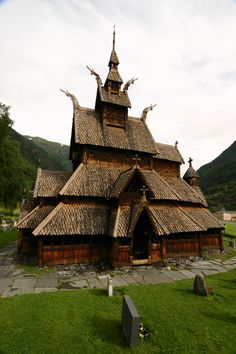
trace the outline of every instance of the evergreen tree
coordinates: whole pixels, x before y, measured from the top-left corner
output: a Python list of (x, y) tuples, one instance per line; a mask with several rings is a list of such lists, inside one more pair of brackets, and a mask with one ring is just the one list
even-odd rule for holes
[(0, 202), (7, 208), (13, 209), (22, 198), (24, 191), (30, 189), (35, 172), (31, 165), (24, 159), (20, 153), (19, 144), (15, 141), (11, 139), (10, 134), (10, 130), (13, 123), (10, 117), (10, 107), (4, 104), (0, 103)]

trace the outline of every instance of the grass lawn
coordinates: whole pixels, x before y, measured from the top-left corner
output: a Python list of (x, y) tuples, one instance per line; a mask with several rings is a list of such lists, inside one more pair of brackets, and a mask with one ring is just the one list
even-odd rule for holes
[(236, 223), (226, 223), (225, 226), (225, 234), (233, 235), (236, 236)]
[[(0, 232), (0, 249), (15, 241), (16, 240), (17, 240), (18, 231), (17, 230), (15, 231), (10, 231)], [(1, 351), (0, 353), (1, 354)]]
[[(65, 291), (31, 295), (23, 295), (5, 299), (0, 298), (0, 353), (35, 354), (54, 354), (119, 353), (162, 353), (175, 354), (208, 353), (231, 354), (236, 353), (236, 270), (206, 278), (207, 285), (214, 288), (214, 294), (208, 297), (195, 296), (192, 290), (193, 280), (179, 281), (171, 284), (134, 286), (115, 288), (116, 295), (111, 298), (107, 298), (105, 290), (96, 289), (92, 290)], [(123, 294), (129, 294), (137, 308), (145, 327), (149, 328), (153, 335), (149, 341), (143, 342), (133, 349), (127, 348), (124, 343), (121, 328), (121, 307)]]

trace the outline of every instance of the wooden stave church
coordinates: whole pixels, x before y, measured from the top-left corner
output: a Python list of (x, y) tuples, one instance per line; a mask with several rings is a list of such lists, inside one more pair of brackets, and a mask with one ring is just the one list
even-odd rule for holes
[(180, 175), (180, 166), (184, 162), (176, 143), (175, 146), (155, 142), (146, 123), (146, 115), (154, 106), (144, 109), (141, 118), (128, 117), (128, 110), (131, 106), (127, 91), (134, 79), (130, 80), (121, 88), (123, 82), (118, 70), (119, 61), (115, 48), (115, 31), (114, 33), (108, 75), (104, 85), (97, 73), (90, 69), (92, 75), (96, 76), (97, 86), (95, 109), (81, 107), (75, 96), (66, 91), (66, 95), (71, 98), (73, 106), (73, 118), (69, 160), (73, 163), (73, 172), (38, 170), (32, 202), (23, 200), (19, 224), (18, 252), (33, 252), (37, 254), (38, 265), (64, 264), (93, 262), (104, 262), (116, 267), (121, 266), (151, 264), (175, 257), (198, 256), (207, 250), (223, 250), (222, 233), (223, 226), (209, 211), (205, 198), (200, 188), (199, 177), (189, 159), (189, 167), (182, 179)]

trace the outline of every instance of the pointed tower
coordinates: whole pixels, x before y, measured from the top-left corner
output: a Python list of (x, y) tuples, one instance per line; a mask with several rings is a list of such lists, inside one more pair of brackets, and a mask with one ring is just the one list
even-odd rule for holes
[(115, 50), (115, 29), (113, 32), (113, 38), (112, 49), (109, 62), (108, 64), (109, 68), (109, 72), (104, 85), (98, 84), (98, 88), (95, 109), (97, 112), (101, 114), (103, 121), (106, 125), (118, 127), (125, 128), (128, 115), (128, 109), (131, 105), (127, 92), (126, 90), (121, 90), (121, 86), (123, 81), (118, 70), (119, 61), (118, 56)]
[(190, 186), (195, 187), (200, 187), (200, 180), (199, 176), (195, 170), (192, 166), (192, 158), (189, 158), (189, 167), (183, 177), (183, 178)]
[(109, 62), (108, 64), (109, 68), (109, 72), (104, 86), (109, 93), (119, 94), (121, 86), (123, 82), (118, 70), (119, 61), (118, 56), (115, 50), (115, 29), (113, 32), (113, 39), (112, 50)]

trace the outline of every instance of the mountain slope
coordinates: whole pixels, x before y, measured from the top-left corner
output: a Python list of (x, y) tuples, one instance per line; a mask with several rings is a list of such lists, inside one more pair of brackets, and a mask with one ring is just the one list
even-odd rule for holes
[(28, 162), (36, 167), (40, 166), (42, 169), (55, 170), (62, 170), (66, 171), (72, 169), (71, 164), (69, 160), (69, 146), (58, 143), (48, 141), (44, 139), (37, 137), (24, 136), (15, 131), (16, 130), (11, 129), (11, 138), (16, 141), (20, 144), (20, 150), (22, 155)]
[(231, 210), (236, 210), (236, 140), (235, 142), (219, 155), (216, 159), (209, 163), (201, 167), (198, 171), (200, 177), (202, 189), (207, 198), (209, 205), (212, 210), (218, 210), (222, 209)]

